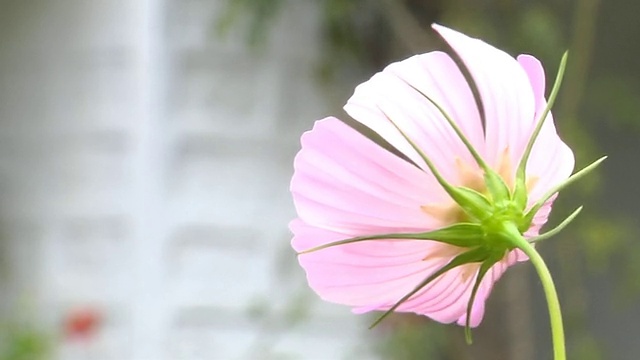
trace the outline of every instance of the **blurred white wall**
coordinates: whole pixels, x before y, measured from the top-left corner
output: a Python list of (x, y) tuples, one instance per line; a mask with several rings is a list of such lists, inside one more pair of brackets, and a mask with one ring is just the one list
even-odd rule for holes
[[(237, 32), (223, 40), (215, 36), (215, 22), (224, 3), (220, 0), (51, 0), (29, 1), (3, 1), (0, 16), (0, 235), (3, 242), (4, 312), (24, 312), (59, 342), (55, 350), (59, 359), (258, 359), (281, 358), (320, 359), (352, 358), (363, 342), (364, 325), (345, 308), (320, 303), (308, 290), (289, 244), (288, 222), (294, 215), (287, 187), (300, 134), (328, 112), (311, 74), (318, 50), (318, 26), (313, 2), (296, 2), (286, 10), (264, 47), (255, 52), (247, 47)], [(95, 334), (80, 340), (63, 336), (62, 325), (75, 309), (91, 308), (101, 317)]]

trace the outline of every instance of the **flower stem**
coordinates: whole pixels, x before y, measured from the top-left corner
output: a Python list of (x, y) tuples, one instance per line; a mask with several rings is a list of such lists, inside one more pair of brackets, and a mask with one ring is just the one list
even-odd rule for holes
[(554, 355), (554, 360), (566, 360), (565, 341), (562, 316), (558, 297), (553, 280), (548, 268), (540, 255), (532, 245), (518, 233), (517, 239), (511, 239), (516, 243), (518, 248), (526, 254), (535, 268), (541, 281), (545, 294), (549, 311), (551, 329), (552, 335)]

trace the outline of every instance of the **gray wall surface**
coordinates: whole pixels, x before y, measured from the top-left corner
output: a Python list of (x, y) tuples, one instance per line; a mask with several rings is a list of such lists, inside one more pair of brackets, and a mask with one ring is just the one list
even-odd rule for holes
[[(345, 308), (322, 303), (306, 289), (303, 272), (296, 265), (286, 224), (294, 215), (287, 187), (300, 134), (327, 111), (311, 74), (318, 39), (314, 7), (302, 2), (284, 12), (264, 50), (252, 51), (238, 33), (221, 40), (214, 30), (223, 1), (194, 1), (148, 0), (120, 1), (44, 0), (27, 2), (9, 1), (0, 16), (0, 174), (2, 237), (6, 251), (3, 259), (10, 274), (5, 280), (6, 309), (22, 309), (61, 341), (55, 349), (59, 359), (266, 359), (280, 355), (306, 359), (345, 358), (361, 343), (365, 327)], [(69, 312), (78, 307), (89, 307), (100, 313), (102, 320), (94, 337), (80, 341), (56, 335)], [(290, 326), (287, 319), (296, 317), (296, 309), (306, 320)]]

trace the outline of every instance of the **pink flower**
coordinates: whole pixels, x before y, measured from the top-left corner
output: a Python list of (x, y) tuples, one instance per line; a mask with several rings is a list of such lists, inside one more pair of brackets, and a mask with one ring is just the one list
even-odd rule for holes
[[(544, 72), (540, 62), (531, 55), (520, 55), (517, 59), (483, 42), (435, 24), (435, 29), (462, 59), (478, 90), (483, 110), (479, 110), (470, 86), (450, 55), (437, 51), (419, 55), (390, 65), (357, 88), (345, 107), (347, 113), (381, 137), (407, 159), (400, 158), (332, 116), (318, 121), (311, 130), (301, 137), (302, 148), (296, 157), (291, 189), (298, 216), (290, 225), (294, 236), (292, 243), (312, 289), (325, 300), (350, 306), (357, 314), (379, 309), (421, 314), (443, 323), (478, 325), (483, 317), (484, 305), (493, 285), (509, 266), (528, 258), (502, 235), (516, 230), (527, 239), (536, 236), (548, 217), (556, 188), (570, 176), (574, 163), (573, 153), (558, 137), (549, 112), (526, 160), (526, 176), (517, 177), (520, 162), (546, 106)], [(334, 246), (336, 241), (389, 233), (366, 241), (350, 241)], [(443, 182), (460, 191), (460, 198), (453, 199)], [(477, 153), (491, 171), (486, 171), (472, 153), (473, 148)], [(463, 136), (456, 134), (455, 124)], [(319, 247), (318, 251), (304, 252)]]

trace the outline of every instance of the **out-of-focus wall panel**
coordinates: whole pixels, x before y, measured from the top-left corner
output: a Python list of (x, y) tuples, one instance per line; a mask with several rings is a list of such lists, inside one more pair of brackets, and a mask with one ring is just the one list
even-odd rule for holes
[[(286, 9), (265, 45), (254, 52), (235, 29), (225, 40), (214, 35), (224, 1), (187, 0), (85, 1), (76, 0), (6, 1), (0, 17), (0, 177), (2, 232), (9, 276), (5, 282), (12, 295), (6, 299), (8, 309), (24, 306), (59, 343), (55, 350), (60, 359), (239, 359), (268, 358), (283, 355), (306, 359), (347, 357), (360, 341), (360, 326), (345, 308), (322, 303), (308, 290), (289, 244), (288, 221), (295, 215), (287, 188), (300, 134), (327, 111), (312, 75), (318, 43), (316, 10), (310, 2), (300, 2)], [(64, 324), (79, 310), (91, 310), (96, 317), (96, 327), (79, 338), (65, 332)]]

